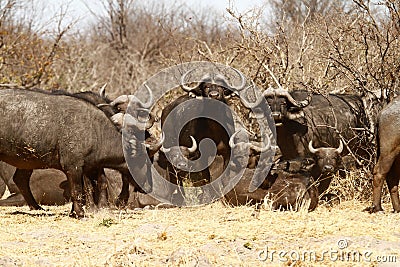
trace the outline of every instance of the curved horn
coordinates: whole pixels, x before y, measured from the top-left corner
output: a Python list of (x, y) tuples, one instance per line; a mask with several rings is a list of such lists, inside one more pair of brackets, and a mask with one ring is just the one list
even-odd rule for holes
[(99, 93), (99, 94), (102, 98), (106, 98), (105, 89), (107, 85), (107, 83), (106, 83), (100, 88)]
[(314, 154), (318, 152), (318, 149), (315, 149), (312, 144), (312, 140), (311, 140), (308, 145), (308, 148), (311, 153)]
[(150, 109), (153, 104), (153, 95), (152, 91), (146, 83), (144, 83), (144, 85), (148, 91), (149, 95), (149, 100), (145, 103), (140, 102), (140, 106), (146, 109)]
[(162, 146), (161, 146), (160, 150), (164, 153), (166, 154), (170, 152), (171, 148), (166, 148)]
[(122, 113), (118, 113), (114, 114), (114, 115), (110, 117), (110, 119), (114, 124), (115, 125), (119, 127), (120, 128), (122, 127), (124, 118), (124, 114)]
[(265, 138), (267, 141), (268, 142), (264, 145), (263, 146), (255, 145), (252, 144), (250, 147), (252, 149), (256, 151), (257, 152), (262, 153), (270, 149), (271, 147), (271, 138), (267, 135), (266, 134)]
[(342, 140), (340, 140), (339, 146), (336, 150), (337, 153), (340, 154), (342, 153), (344, 147), (343, 144)]
[(182, 75), (181, 80), (181, 85), (182, 89), (186, 91), (186, 92), (190, 92), (194, 90), (198, 87), (198, 85), (191, 87), (186, 85), (186, 76), (188, 75), (196, 69), (192, 69), (188, 71)]
[(262, 96), (266, 97), (269, 96), (274, 96), (276, 94), (276, 90), (274, 88), (270, 87), (268, 87), (262, 94)]
[(246, 84), (246, 79), (244, 75), (238, 70), (234, 68), (232, 68), (239, 76), (241, 80), (240, 85), (236, 87), (227, 83), (232, 90), (235, 91), (240, 91), (244, 89)]
[(309, 94), (305, 100), (299, 102), (294, 99), (287, 90), (281, 89), (277, 89), (276, 93), (281, 96), (286, 97), (288, 101), (292, 103), (295, 106), (299, 108), (302, 108), (308, 106), (310, 103), (312, 98), (312, 94)]
[[(128, 95), (122, 95), (120, 96), (119, 96), (110, 103), (107, 105), (114, 106), (121, 104), (126, 103), (127, 103), (131, 100), (130, 99)], [(106, 105), (104, 104), (100, 104), (97, 106), (102, 105)]]
[(236, 135), (237, 134), (242, 130), (239, 130), (234, 133), (232, 135), (229, 140), (229, 147), (230, 145), (231, 149), (233, 149), (237, 146), (236, 145), (234, 141), (234, 139)]
[(111, 102), (110, 104), (108, 103), (100, 103), (102, 104), (97, 104), (96, 107), (100, 108), (106, 106), (111, 106)]
[[(146, 129), (150, 129), (154, 124), (154, 123), (156, 120), (155, 116), (146, 108), (136, 108), (136, 114), (135, 112), (137, 119), (138, 123), (142, 124), (142, 126), (144, 122), (145, 123), (145, 127)], [(146, 113), (147, 115), (147, 116), (146, 120), (142, 119), (139, 112), (142, 111)]]
[[(203, 76), (200, 80), (200, 82), (211, 82), (211, 83), (215, 82), (216, 78), (212, 78), (214, 77), (212, 76), (211, 75), (207, 73), (208, 74), (203, 75)], [(217, 75), (218, 78), (220, 75)]]
[[(257, 98), (255, 102), (252, 103), (246, 100), (244, 96), (240, 95), (240, 99), (242, 103), (246, 108), (251, 109), (255, 108), (255, 107), (259, 106), (264, 98), (264, 92), (262, 95)], [(253, 87), (254, 86), (254, 82), (252, 82)], [(251, 86), (247, 87), (250, 88), (250, 87)]]
[(213, 82), (215, 82), (218, 80), (220, 80), (231, 90), (232, 94), (241, 91), (245, 88), (246, 83), (246, 79), (244, 75), (241, 72), (234, 68), (231, 68), (239, 75), (240, 79), (240, 85), (238, 86), (234, 86), (230, 84), (229, 84), (224, 75), (220, 74), (217, 74)]
[(160, 148), (161, 151), (166, 154), (170, 152), (171, 148), (165, 148), (162, 143), (162, 146)]
[(145, 147), (149, 149), (150, 154), (152, 154), (151, 156), (155, 154), (162, 146), (163, 143), (165, 139), (164, 131), (163, 133), (162, 131), (161, 136), (161, 137), (159, 141), (155, 144), (151, 144), (145, 143)]
[(305, 100), (298, 102), (297, 103), (300, 108), (303, 108), (307, 106), (311, 103), (312, 98), (312, 94), (311, 93), (309, 94), (308, 95)]
[(156, 120), (155, 116), (151, 113), (149, 113), (149, 115), (150, 119), (146, 122), (146, 126), (145, 127), (146, 129), (150, 129), (154, 124), (154, 123)]
[(194, 137), (192, 136), (189, 137), (192, 139), (192, 147), (188, 148), (188, 151), (191, 153), (195, 152), (197, 149), (197, 143)]

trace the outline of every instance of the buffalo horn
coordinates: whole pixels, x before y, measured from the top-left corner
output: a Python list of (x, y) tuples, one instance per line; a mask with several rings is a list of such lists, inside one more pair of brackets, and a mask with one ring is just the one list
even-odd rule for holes
[(216, 75), (215, 80), (221, 80), (230, 88), (232, 92), (236, 92), (240, 91), (244, 89), (246, 84), (246, 79), (242, 73), (236, 69), (235, 68), (231, 68), (239, 75), (240, 79), (240, 83), (237, 87), (230, 84), (229, 84), (224, 75), (218, 74)]
[(146, 83), (144, 83), (144, 85), (148, 91), (149, 94), (149, 98), (148, 102), (144, 103), (143, 103), (139, 101), (141, 107), (146, 109), (150, 109), (152, 107), (153, 103), (153, 95), (152, 91)]
[(311, 153), (314, 154), (318, 152), (318, 149), (315, 149), (313, 146), (312, 141), (311, 139), (308, 145), (308, 148)]
[(299, 102), (294, 99), (287, 90), (281, 89), (276, 89), (276, 93), (277, 95), (285, 97), (290, 102), (295, 106), (299, 108), (302, 108), (307, 106), (310, 104), (312, 96), (312, 94), (309, 94), (305, 100)]
[(197, 149), (197, 143), (194, 137), (192, 136), (190, 136), (190, 137), (192, 141), (192, 147), (188, 148), (188, 151), (191, 153), (195, 152)]
[(255, 150), (257, 152), (262, 153), (270, 149), (271, 147), (271, 138), (267, 135), (266, 134), (265, 138), (267, 142), (267, 143), (262, 146), (258, 145), (254, 145), (254, 144), (251, 145), (251, 149)]
[(233, 149), (237, 146), (236, 145), (234, 141), (234, 139), (236, 135), (237, 134), (242, 130), (239, 130), (237, 131), (233, 134), (232, 135), (229, 140), (229, 147), (230, 145), (231, 149)]
[(99, 93), (102, 98), (106, 98), (105, 89), (107, 87), (107, 83), (106, 83), (100, 88)]
[(259, 106), (262, 101), (264, 97), (263, 96), (259, 96), (256, 100), (256, 101), (252, 103), (246, 100), (245, 97), (241, 96), (240, 99), (242, 103), (246, 108), (251, 109), (255, 108), (255, 107)]
[(147, 148), (152, 151), (157, 151), (161, 148), (163, 143), (165, 139), (165, 136), (163, 131), (161, 134), (161, 137), (159, 141), (155, 144), (150, 144), (146, 143), (144, 144), (146, 148)]
[(337, 153), (340, 154), (342, 153), (343, 149), (343, 143), (341, 139), (339, 145), (339, 146), (336, 150)]
[(162, 152), (166, 154), (170, 152), (171, 148), (166, 148), (162, 145), (160, 149)]
[(191, 87), (186, 85), (186, 77), (196, 69), (192, 69), (188, 71), (182, 75), (181, 80), (181, 85), (182, 89), (183, 89), (188, 92), (190, 92), (194, 90), (198, 87), (198, 84), (194, 85), (196, 86)]

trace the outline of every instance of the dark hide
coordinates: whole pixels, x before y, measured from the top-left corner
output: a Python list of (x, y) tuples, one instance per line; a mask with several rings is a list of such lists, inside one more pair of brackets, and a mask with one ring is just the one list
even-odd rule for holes
[[(170, 104), (165, 107), (162, 113), (161, 120), (161, 126), (165, 135), (164, 147), (170, 147), (178, 145), (180, 146), (189, 147), (193, 144), (189, 136), (193, 136), (199, 145), (200, 141), (206, 138), (212, 139), (217, 149), (216, 153), (224, 158), (224, 166), (225, 168), (230, 159), (231, 151), (229, 144), (229, 139), (234, 131), (234, 121), (229, 107), (224, 105), (223, 110), (215, 110), (207, 105), (207, 109), (201, 110), (202, 104), (204, 100), (192, 98), (192, 97), (186, 95), (178, 98)], [(172, 122), (188, 121), (189, 118), (197, 117), (196, 119), (190, 120), (187, 124), (183, 126), (182, 130), (179, 132), (175, 124), (171, 123)], [(206, 117), (212, 117), (224, 122), (227, 126), (227, 130), (217, 122), (211, 119), (205, 118)], [(206, 160), (208, 155), (205, 154), (212, 153), (207, 151), (202, 157), (202, 159)], [(185, 104), (186, 101), (194, 101), (189, 104)], [(169, 123), (165, 124), (168, 115)], [(198, 104), (191, 105), (195, 102)]]
[(306, 173), (292, 173), (281, 170), (268, 175), (263, 185), (258, 188), (253, 192), (250, 193), (248, 190), (252, 177), (254, 173), (254, 169), (246, 169), (245, 173), (237, 185), (229, 192), (225, 196), (225, 200), (228, 204), (236, 206), (239, 205), (254, 204), (263, 203), (267, 197), (272, 209), (291, 209), (298, 210), (303, 203), (310, 202), (308, 208), (309, 211), (313, 211), (317, 206), (318, 202), (318, 189), (313, 185), (311, 176)]
[[(166, 170), (167, 178), (170, 182), (176, 185), (183, 187), (188, 183), (189, 186), (194, 187), (201, 186), (206, 184), (211, 181), (209, 168), (205, 168), (204, 170), (196, 172), (190, 170), (198, 167), (193, 165), (191, 161), (194, 161), (200, 158), (200, 153), (197, 149), (197, 143), (196, 145), (195, 151), (190, 151), (190, 148), (183, 146), (177, 146), (164, 149), (163, 147), (161, 152), (160, 150), (159, 158), (158, 162), (162, 168)], [(185, 200), (186, 195), (185, 192), (171, 192), (172, 201), (174, 204), (183, 205)], [(168, 159), (166, 156), (167, 153)]]
[[(366, 132), (368, 128), (368, 122), (364, 111), (362, 98), (352, 95), (346, 95), (332, 94), (328, 95), (312, 94), (312, 98), (308, 105), (302, 106), (296, 106), (286, 97), (266, 97), (277, 124), (277, 142), (281, 152), (282, 160), (288, 160), (300, 158), (315, 157), (308, 149), (309, 142), (312, 141), (314, 147), (326, 147), (337, 148), (341, 139), (344, 143), (343, 155), (348, 154), (347, 145), (358, 158), (368, 157), (366, 146), (368, 140)], [(327, 171), (322, 165), (316, 164), (311, 172), (314, 179), (323, 181), (319, 192), (322, 193), (328, 188), (330, 181)], [(335, 155), (330, 155), (318, 156), (316, 160), (330, 160), (335, 163), (331, 166), (330, 174), (335, 171), (340, 167), (340, 162)], [(294, 91), (289, 94), (296, 100), (301, 101), (305, 99), (309, 96), (309, 92), (303, 91)]]
[[(66, 177), (63, 172), (53, 169), (47, 169), (45, 170), (35, 170), (32, 174), (30, 181), (30, 187), (35, 200), (42, 205), (64, 205), (70, 201), (70, 192), (68, 184), (66, 181)], [(3, 162), (0, 162), (0, 178), (7, 186), (11, 194), (7, 199), (0, 200), (0, 206), (22, 206), (27, 204), (22, 194), (20, 193), (18, 188), (12, 180), (12, 178), (16, 168)]]
[(29, 178), (33, 169), (44, 168), (52, 168), (61, 170), (66, 174), (71, 190), (71, 196), (73, 204), (71, 215), (79, 218), (84, 216), (83, 201), (82, 174), (86, 174), (89, 178), (95, 172), (107, 167), (118, 170), (125, 176), (130, 176), (125, 160), (121, 144), (121, 135), (116, 128), (103, 112), (91, 104), (69, 96), (48, 94), (28, 90), (10, 89), (0, 90), (0, 111), (3, 121), (0, 131), (0, 160), (4, 161), (17, 167), (13, 179), (30, 207), (34, 209), (42, 209), (35, 200), (29, 187)]
[[(350, 141), (348, 145), (354, 153), (362, 155), (362, 145), (366, 140), (362, 138), (363, 134), (351, 128), (364, 128), (367, 124), (366, 117), (364, 112), (361, 98), (351, 95), (330, 95), (326, 96), (318, 94), (313, 94), (309, 105), (301, 109), (292, 107), (288, 104), (286, 114), (291, 113), (292, 117), (298, 117), (293, 119), (288, 116), (284, 116), (282, 120), (282, 125), (277, 125), (277, 136), (278, 146), (280, 147), (283, 159), (293, 159), (299, 157), (309, 157), (311, 154), (308, 149), (309, 141), (313, 141), (314, 147), (338, 147), (340, 138), (337, 132), (341, 134), (346, 141)], [(304, 99), (308, 94), (308, 92), (302, 91), (295, 91), (291, 93), (294, 99)], [(347, 154), (346, 146), (343, 154)], [(299, 113), (294, 116), (295, 113)]]
[(397, 97), (386, 107), (381, 111), (378, 117), (377, 133), (378, 153), (378, 160), (373, 171), (373, 201), (372, 206), (365, 209), (370, 212), (376, 212), (383, 211), (381, 204), (382, 187), (385, 179), (387, 183), (391, 199), (394, 212), (400, 212), (400, 205), (398, 188), (400, 176), (400, 118), (399, 114), (400, 110), (400, 98)]

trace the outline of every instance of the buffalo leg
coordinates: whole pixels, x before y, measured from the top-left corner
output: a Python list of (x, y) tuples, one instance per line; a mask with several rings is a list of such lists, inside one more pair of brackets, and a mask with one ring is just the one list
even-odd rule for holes
[(391, 199), (394, 213), (395, 212), (400, 212), (400, 204), (398, 188), (399, 184), (399, 178), (398, 174), (400, 174), (400, 167), (397, 162), (392, 166), (392, 167), (386, 178), (387, 183), (390, 194)]
[(0, 206), (23, 206), (27, 204), (27, 203), (24, 198), (22, 194), (20, 193), (14, 193), (7, 198), (2, 200), (0, 200)]
[(126, 206), (127, 202), (128, 204), (129, 194), (129, 178), (124, 174), (122, 174), (122, 184), (121, 193), (120, 193), (116, 202), (116, 206), (120, 208)]
[(368, 208), (369, 213), (370, 212), (374, 212), (383, 211), (381, 204), (381, 197), (383, 184), (386, 176), (389, 172), (393, 164), (395, 158), (395, 154), (390, 157), (386, 157), (382, 155), (384, 155), (384, 153), (382, 153), (379, 158), (377, 163), (373, 171), (373, 203), (372, 207)]
[(318, 205), (318, 197), (319, 195), (317, 187), (312, 184), (311, 184), (309, 185), (308, 186), (307, 193), (309, 194), (310, 200), (311, 200), (310, 205), (308, 210), (311, 211), (315, 210)]
[(92, 182), (92, 178), (85, 175), (83, 177), (83, 181), (85, 200), (85, 205), (89, 210), (94, 211), (96, 210), (95, 200), (94, 198), (95, 190), (95, 186)]
[(14, 174), (13, 179), (14, 182), (23, 196), (29, 207), (33, 210), (44, 210), (38, 204), (34, 198), (29, 185), (30, 177), (33, 171), (34, 170), (17, 169), (19, 168), (17, 168)]
[(98, 182), (97, 180), (98, 198), (98, 207), (101, 208), (105, 208), (108, 206), (107, 193), (107, 178), (105, 174), (104, 169), (102, 169), (99, 173), (98, 178), (97, 176)]
[(317, 180), (319, 182), (318, 189), (319, 194), (321, 195), (329, 188), (332, 178), (332, 176), (328, 174), (329, 175), (324, 175), (320, 176)]
[(0, 177), (0, 198), (4, 195), (6, 188), (6, 184), (3, 179), (4, 178)]
[(83, 202), (84, 199), (83, 194), (83, 186), (82, 167), (76, 167), (65, 171), (66, 172), (67, 178), (70, 186), (72, 203), (72, 209), (70, 215), (71, 217), (80, 218), (84, 217)]

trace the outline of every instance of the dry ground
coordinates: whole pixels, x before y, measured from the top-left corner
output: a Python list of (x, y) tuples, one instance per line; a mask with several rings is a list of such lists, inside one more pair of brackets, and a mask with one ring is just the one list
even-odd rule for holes
[[(371, 214), (360, 211), (368, 205), (357, 201), (348, 201), (334, 207), (319, 206), (315, 212), (272, 211), (264, 209), (257, 213), (252, 206), (230, 208), (219, 202), (203, 207), (126, 211), (108, 210), (89, 214), (85, 220), (77, 220), (67, 217), (71, 205), (56, 207), (46, 207), (46, 212), (29, 211), (28, 207), (0, 207), (1, 238), (0, 266), (242, 266), (380, 266), (377, 260), (392, 260), (388, 256), (397, 256), (397, 262), (386, 266), (398, 266), (400, 259), (400, 235), (398, 226), (400, 215), (391, 213)], [(390, 206), (384, 205), (385, 210), (390, 210)], [(304, 261), (295, 261), (299, 256)]]

